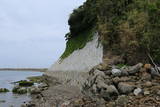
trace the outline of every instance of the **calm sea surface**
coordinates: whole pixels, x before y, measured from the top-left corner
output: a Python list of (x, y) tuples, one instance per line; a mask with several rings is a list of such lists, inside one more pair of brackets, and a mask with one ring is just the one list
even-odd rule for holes
[[(0, 88), (6, 88), (10, 90), (10, 92), (6, 93), (0, 93), (0, 107), (20, 107), (20, 105), (24, 102), (29, 101), (30, 99), (29, 95), (25, 94), (26, 95), (20, 95), (14, 94), (12, 93), (12, 89), (14, 86), (15, 85), (11, 83), (22, 80), (24, 80), (28, 77), (35, 76), (40, 76), (44, 73), (40, 72), (24, 71), (0, 71)], [(5, 99), (5, 103), (4, 101)]]

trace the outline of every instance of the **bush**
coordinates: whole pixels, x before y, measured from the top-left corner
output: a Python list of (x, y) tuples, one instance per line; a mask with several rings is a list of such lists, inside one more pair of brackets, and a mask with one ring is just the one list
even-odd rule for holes
[(82, 33), (83, 32), (84, 32), (90, 29), (95, 25), (96, 21), (97, 17), (96, 19), (95, 9), (92, 7), (95, 5), (91, 4), (93, 3), (87, 2), (85, 4), (81, 6), (77, 9), (76, 8), (70, 16), (69, 21), (68, 19), (68, 23), (70, 26), (70, 35), (65, 36), (67, 37), (66, 39), (75, 37)]

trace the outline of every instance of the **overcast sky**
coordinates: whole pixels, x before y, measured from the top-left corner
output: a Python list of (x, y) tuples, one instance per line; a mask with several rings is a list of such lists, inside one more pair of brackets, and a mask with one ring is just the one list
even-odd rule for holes
[(65, 41), (64, 36), (68, 31), (68, 27), (67, 22), (69, 15), (75, 7), (76, 8), (86, 0), (0, 0), (0, 67), (48, 67), (55, 62), (58, 58), (63, 52), (65, 48)]

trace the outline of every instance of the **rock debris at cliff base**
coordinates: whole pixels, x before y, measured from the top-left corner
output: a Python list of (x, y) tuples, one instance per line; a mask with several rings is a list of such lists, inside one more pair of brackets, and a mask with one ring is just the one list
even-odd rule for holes
[[(159, 107), (160, 105), (160, 80), (159, 75), (150, 64), (144, 64), (140, 63), (134, 66), (124, 66), (120, 68), (116, 66), (114, 66), (110, 69), (106, 68), (107, 69), (102, 71), (99, 69), (103, 67), (98, 66), (92, 69), (88, 74), (89, 76), (87, 77), (80, 90), (80, 88), (75, 86), (71, 86), (68, 84), (59, 83), (57, 79), (50, 79), (50, 85), (49, 89), (44, 91), (37, 95), (34, 95), (34, 101), (30, 103), (34, 106), (30, 106), (33, 107)], [(34, 102), (38, 101), (38, 103)], [(46, 78), (49, 79), (49, 77)]]

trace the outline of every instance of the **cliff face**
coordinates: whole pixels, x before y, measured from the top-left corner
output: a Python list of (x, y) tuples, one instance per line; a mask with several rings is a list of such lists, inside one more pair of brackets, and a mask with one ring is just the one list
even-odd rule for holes
[[(73, 11), (69, 18), (68, 23), (70, 26), (70, 32), (65, 36), (67, 41), (66, 47), (65, 51), (59, 60), (49, 68), (49, 71), (74, 71), (78, 72), (83, 71), (89, 71), (93, 67), (103, 62), (103, 61), (110, 62), (117, 57), (123, 59), (119, 62), (123, 64), (127, 64), (131, 65), (140, 62), (146, 63), (150, 61), (149, 60), (148, 55), (152, 56), (153, 60), (157, 63), (160, 63), (160, 50), (159, 46), (160, 38), (160, 26), (159, 28), (160, 22), (160, 0), (87, 0), (83, 5)], [(98, 31), (98, 36), (90, 33), (94, 31)]]
[(90, 41), (81, 49), (76, 50), (67, 57), (63, 59), (60, 58), (60, 59), (49, 68), (49, 71), (69, 71), (82, 72), (86, 72), (90, 70), (95, 66), (101, 63), (102, 63), (103, 55), (103, 47), (100, 42), (99, 44), (98, 37), (99, 39), (98, 33), (95, 33), (91, 41)]

